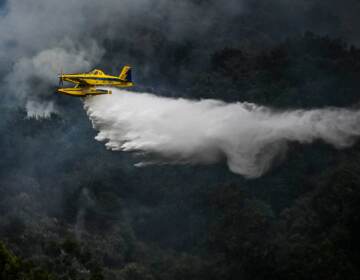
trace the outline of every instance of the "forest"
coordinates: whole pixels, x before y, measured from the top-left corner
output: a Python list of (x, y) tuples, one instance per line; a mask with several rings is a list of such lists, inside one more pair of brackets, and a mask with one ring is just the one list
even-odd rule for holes
[[(123, 280), (188, 279), (360, 279), (360, 144), (344, 150), (338, 150), (320, 141), (310, 145), (290, 143), (287, 159), (262, 177), (250, 180), (230, 172), (224, 163), (213, 165), (156, 166), (134, 167), (136, 160), (132, 154), (108, 151), (102, 143), (93, 140), (96, 134), (83, 109), (81, 100), (71, 100), (54, 95), (63, 111), (46, 119), (29, 118), (24, 108), (1, 103), (0, 174), (0, 267), (1, 279), (83, 279), (96, 280), (119, 279)], [(360, 84), (360, 49), (336, 37), (307, 32), (294, 36), (289, 36), (264, 48), (244, 46), (225, 46), (206, 52), (199, 59), (198, 50), (191, 42), (156, 41), (162, 58), (159, 68), (165, 70), (143, 78), (143, 87), (138, 89), (165, 95), (195, 99), (211, 98), (231, 102), (252, 102), (280, 110), (292, 108), (358, 107)], [(109, 51), (104, 58), (102, 67), (109, 69), (118, 52)], [(156, 37), (156, 31), (148, 31), (147, 36)], [(116, 42), (104, 42), (116, 49)]]

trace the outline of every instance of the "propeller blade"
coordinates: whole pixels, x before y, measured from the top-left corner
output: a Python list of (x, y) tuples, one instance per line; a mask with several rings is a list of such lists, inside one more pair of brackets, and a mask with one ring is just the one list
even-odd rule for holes
[(61, 72), (59, 76), (59, 86), (63, 86), (63, 71), (61, 68)]

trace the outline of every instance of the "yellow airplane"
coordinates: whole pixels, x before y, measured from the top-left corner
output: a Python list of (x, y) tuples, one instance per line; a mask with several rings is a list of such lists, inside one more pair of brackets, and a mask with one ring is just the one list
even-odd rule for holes
[[(90, 72), (86, 73), (70, 74), (63, 74), (59, 75), (59, 87), (56, 91), (62, 94), (74, 96), (82, 97), (90, 95), (95, 95), (110, 94), (113, 92), (110, 90), (97, 88), (100, 87), (119, 87), (123, 88), (135, 86), (132, 80), (131, 71), (131, 67), (127, 65), (128, 66), (124, 66), (119, 76), (113, 76), (105, 74), (102, 70), (95, 69)], [(62, 87), (64, 81), (74, 83), (75, 87), (66, 88)]]

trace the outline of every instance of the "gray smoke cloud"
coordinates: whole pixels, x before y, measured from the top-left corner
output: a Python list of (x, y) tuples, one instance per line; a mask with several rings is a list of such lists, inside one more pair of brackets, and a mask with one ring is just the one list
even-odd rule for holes
[[(231, 0), (223, 2), (212, 0), (186, 0), (182, 1), (170, 0), (105, 0), (101, 1), (91, 0), (84, 1), (62, 0), (9, 0), (0, 5), (0, 73), (3, 78), (0, 88), (2, 92), (15, 95), (17, 104), (29, 108), (34, 107), (28, 103), (39, 103), (39, 108), (56, 108), (56, 104), (50, 104), (56, 81), (56, 76), (61, 69), (67, 72), (78, 71), (87, 71), (96, 66), (108, 66), (110, 71), (118, 72), (121, 64), (129, 63), (137, 66), (136, 76), (141, 79), (162, 71), (164, 63), (167, 59), (166, 46), (172, 43), (190, 42), (194, 51), (193, 62), (201, 55), (206, 56), (213, 50), (228, 46), (252, 46), (254, 41), (263, 46), (277, 39), (309, 29), (314, 31), (342, 36), (357, 43), (359, 36), (357, 27), (360, 7), (356, 0), (348, 0), (344, 2), (315, 0), (311, 1), (287, 1), (279, 0), (271, 2), (263, 0)], [(118, 65), (114, 65), (113, 61), (117, 61)]]
[[(216, 10), (213, 5), (204, 6), (191, 1), (164, 1), (141, 0), (133, 1), (129, 0), (79, 1), (66, 0), (62, 1), (50, 0), (13, 0), (5, 2), (1, 8), (0, 19), (0, 72), (5, 78), (1, 90), (15, 95), (19, 104), (31, 109), (35, 103), (39, 103), (38, 108), (57, 108), (49, 99), (57, 82), (56, 77), (61, 70), (67, 72), (88, 71), (100, 63), (106, 51), (104, 41), (116, 42), (125, 47), (119, 57), (120, 63), (129, 63), (129, 47), (134, 45), (146, 55), (153, 56), (156, 52), (156, 46), (154, 36), (149, 33), (157, 33), (166, 39), (176, 41), (196, 38), (211, 27), (215, 19), (230, 12), (235, 13), (241, 6), (237, 5), (235, 10), (233, 0), (225, 5), (215, 4)], [(37, 116), (47, 116), (47, 112), (42, 113), (38, 110)], [(28, 111), (28, 115), (33, 115), (32, 111)], [(150, 28), (152, 32), (143, 31)], [(116, 65), (117, 71), (121, 65)], [(201, 21), (197, 20), (202, 17)]]
[[(23, 57), (14, 63), (12, 72), (7, 75), (6, 82), (6, 86), (12, 90), (12, 94), (15, 94), (18, 100), (25, 102), (25, 107), (27, 111), (28, 117), (43, 118), (49, 117), (53, 113), (57, 113), (56, 106), (50, 97), (54, 90), (53, 87), (57, 82), (57, 76), (65, 67), (69, 71), (74, 72), (89, 68), (92, 64), (92, 60), (87, 58), (85, 52), (68, 49), (67, 51), (61, 48), (54, 48), (42, 51), (31, 58)], [(89, 54), (94, 53), (91, 57), (97, 57), (100, 53), (95, 44), (92, 50), (89, 50)]]
[(90, 97), (85, 100), (84, 107), (95, 129), (99, 131), (96, 140), (105, 142), (106, 147), (114, 151), (123, 151), (134, 152), (146, 155), (155, 156), (156, 160), (142, 162), (138, 165), (153, 163), (193, 164), (210, 164), (225, 159), (230, 170), (235, 173), (251, 178), (259, 177), (269, 169), (274, 161), (284, 157), (288, 141), (294, 141), (306, 144), (317, 140), (321, 140), (338, 148), (345, 148), (353, 144), (360, 135), (360, 112), (346, 109), (297, 110), (280, 112), (276, 112), (268, 108), (248, 103), (234, 103), (230, 104), (214, 100), (205, 100), (197, 101), (159, 97), (152, 94), (113, 90), (113, 95)]

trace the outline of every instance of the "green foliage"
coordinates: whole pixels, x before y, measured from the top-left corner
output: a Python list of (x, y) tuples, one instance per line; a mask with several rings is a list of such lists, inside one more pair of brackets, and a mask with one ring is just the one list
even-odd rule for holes
[(123, 268), (120, 273), (120, 279), (129, 280), (152, 280), (154, 279), (144, 266), (134, 263), (130, 263)]
[(25, 262), (19, 258), (13, 255), (5, 246), (1, 241), (0, 243), (0, 273), (1, 279), (6, 280), (20, 280), (24, 279), (29, 280), (49, 280), (54, 279), (48, 272), (40, 268), (35, 266), (29, 262)]
[[(360, 146), (339, 152), (318, 142), (310, 147), (290, 144), (288, 161), (262, 178), (250, 181), (230, 173), (224, 164), (212, 166), (153, 166), (140, 169), (133, 168), (134, 159), (127, 154), (107, 152), (102, 144), (93, 141), (95, 134), (80, 107), (81, 103), (73, 103), (62, 117), (53, 116), (47, 120), (38, 121), (27, 118), (23, 110), (7, 110), (2, 124), (5, 132), (0, 140), (0, 149), (3, 159), (0, 163), (0, 209), (2, 213), (0, 224), (0, 238), (19, 256), (15, 256), (0, 242), (0, 263), (1, 279), (147, 280), (190, 279), (256, 279), (360, 279), (360, 217), (360, 179)], [(188, 97), (255, 102), (279, 108), (297, 107), (348, 106), (358, 102), (360, 63), (360, 50), (346, 46), (342, 41), (307, 33), (261, 51), (242, 48), (226, 48), (213, 53), (199, 71), (193, 68), (192, 45), (173, 43), (166, 49), (158, 33), (144, 30), (156, 39), (156, 46), (165, 49), (170, 63), (179, 65), (166, 72), (165, 79), (174, 80), (182, 70), (184, 79), (171, 84)]]
[(310, 32), (301, 37), (290, 39), (266, 51), (251, 53), (246, 50), (230, 48), (226, 48), (213, 54), (211, 70), (194, 77), (193, 84), (190, 88), (191, 95), (203, 98), (215, 98), (230, 101), (248, 101), (271, 106), (287, 108), (291, 107), (302, 108), (332, 106), (348, 106), (357, 101), (360, 84), (355, 77), (360, 73), (360, 51), (354, 47), (350, 48), (340, 40), (318, 36)]

